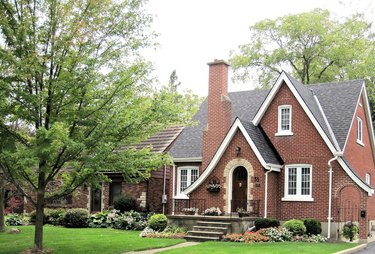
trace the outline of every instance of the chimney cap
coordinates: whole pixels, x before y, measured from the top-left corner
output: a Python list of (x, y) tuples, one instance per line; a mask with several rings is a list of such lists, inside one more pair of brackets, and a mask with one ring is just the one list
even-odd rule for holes
[(230, 66), (227, 62), (221, 59), (214, 59), (214, 61), (212, 62), (210, 62), (206, 63), (210, 66), (215, 65), (225, 64), (224, 65)]

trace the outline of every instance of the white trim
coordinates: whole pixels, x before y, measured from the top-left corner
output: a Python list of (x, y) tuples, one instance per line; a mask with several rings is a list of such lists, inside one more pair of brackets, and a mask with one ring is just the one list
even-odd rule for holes
[[(287, 164), (289, 165), (285, 165), (284, 184), (284, 195), (281, 200), (284, 201), (314, 201), (314, 199), (312, 196), (312, 191), (313, 168), (311, 164)], [(302, 188), (301, 184), (302, 180), (301, 176), (302, 174), (302, 168), (309, 168), (310, 170), (310, 176), (309, 178), (310, 182), (309, 195), (303, 195), (300, 193)], [(294, 195), (289, 195), (288, 192), (289, 183), (288, 179), (289, 173), (289, 168), (296, 168), (296, 194)]]
[(281, 165), (273, 164), (267, 164), (257, 148), (249, 135), (242, 124), (239, 118), (236, 118), (230, 129), (219, 147), (214, 155), (213, 159), (212, 159), (207, 167), (198, 179), (183, 192), (187, 195), (198, 187), (209, 175), (215, 167), (226, 150), (230, 142), (236, 133), (237, 129), (241, 130), (242, 133), (260, 162), (264, 168), (269, 169), (274, 168), (274, 170), (279, 172), (282, 167)]
[(356, 175), (353, 172), (346, 164), (340, 156), (337, 161), (338, 161), (341, 166), (351, 179), (361, 188), (368, 193), (368, 196), (372, 196), (374, 193), (374, 189), (370, 187), (366, 184)]
[(337, 151), (335, 147), (316, 119), (294, 86), (284, 71), (280, 75), (261, 106), (252, 121), (255, 126), (257, 126), (261, 120), (263, 116), (279, 90), (284, 81), (291, 91), (315, 127), (320, 135), (323, 139), (332, 153), (336, 153)]
[[(278, 126), (277, 133), (275, 133), (275, 136), (288, 136), (293, 135), (292, 128), (292, 106), (290, 105), (279, 105), (278, 108)], [(282, 130), (282, 110), (284, 109), (289, 109), (289, 129), (287, 130)]]
[(176, 194), (176, 198), (180, 198), (184, 196), (184, 191), (180, 191), (181, 185), (181, 171), (183, 170), (187, 170), (186, 178), (186, 182), (187, 186), (185, 189), (186, 189), (192, 184), (191, 181), (191, 172), (192, 170), (196, 170), (197, 172), (197, 180), (199, 177), (199, 167), (197, 166), (180, 166), (182, 167), (177, 167), (177, 183)]
[(173, 162), (177, 162), (175, 163), (180, 162), (200, 162), (202, 161), (202, 157), (191, 157), (189, 158), (173, 158)]
[(365, 107), (364, 108), (366, 116), (366, 120), (368, 131), (370, 142), (373, 154), (373, 157), (375, 157), (375, 141), (373, 125), (372, 120), (371, 111), (367, 93), (367, 91), (365, 88), (365, 82), (363, 82), (363, 86), (362, 90), (363, 94), (362, 99), (363, 97), (364, 101), (363, 103)]
[(366, 173), (365, 177), (365, 181), (369, 186), (371, 183), (371, 174), (370, 173)]

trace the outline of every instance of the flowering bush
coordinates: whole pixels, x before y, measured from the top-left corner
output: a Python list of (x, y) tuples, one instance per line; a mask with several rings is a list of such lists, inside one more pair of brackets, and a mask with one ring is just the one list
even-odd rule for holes
[(168, 226), (161, 232), (156, 231), (149, 227), (147, 227), (140, 233), (140, 237), (155, 238), (181, 238), (181, 239), (185, 237), (187, 232), (186, 228), (184, 228), (173, 226)]
[(145, 228), (147, 224), (146, 218), (139, 213), (134, 211), (125, 212), (121, 214), (119, 210), (114, 209), (110, 211), (99, 212), (90, 216), (89, 221), (89, 226), (93, 228), (111, 228), (127, 230), (141, 230)]
[(23, 216), (19, 214), (9, 214), (5, 217), (5, 221), (6, 225), (11, 226), (19, 226), (23, 225)]
[(223, 235), (223, 239), (224, 241), (237, 242), (242, 242), (243, 240), (243, 235), (241, 234), (235, 233), (231, 233), (233, 234), (228, 234), (224, 236)]
[(217, 207), (213, 207), (206, 209), (203, 213), (203, 215), (216, 216), (220, 216), (222, 214), (221, 210)]
[(247, 243), (256, 242), (267, 242), (269, 239), (268, 240), (267, 236), (263, 235), (258, 232), (245, 232), (242, 237), (243, 242)]
[(293, 241), (304, 242), (319, 243), (326, 242), (327, 240), (327, 238), (319, 234), (317, 235), (312, 235), (294, 236), (292, 240)]
[(262, 235), (267, 237), (270, 242), (278, 242), (291, 241), (292, 239), (293, 234), (287, 229), (282, 227), (276, 228), (272, 228), (267, 228), (261, 229), (258, 231), (257, 232)]

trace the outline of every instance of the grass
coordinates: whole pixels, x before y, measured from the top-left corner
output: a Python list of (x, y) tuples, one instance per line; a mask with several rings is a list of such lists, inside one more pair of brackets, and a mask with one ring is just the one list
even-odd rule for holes
[(305, 254), (323, 254), (334, 253), (345, 249), (352, 248), (356, 246), (355, 244), (345, 243), (307, 243), (295, 242), (273, 243), (261, 243), (247, 244), (241, 243), (219, 242), (206, 242), (195, 246), (175, 249), (168, 251), (158, 252), (164, 254), (187, 254), (185, 253), (194, 254), (203, 254), (208, 253), (223, 254), (236, 253), (247, 254), (245, 253), (254, 254), (288, 254), (292, 253)]
[[(44, 248), (49, 248), (54, 250), (53, 254), (61, 254), (68, 253), (83, 254), (96, 253), (107, 254), (123, 253), (129, 251), (142, 250), (169, 246), (185, 241), (181, 239), (162, 239), (140, 238), (139, 231), (129, 231), (110, 229), (98, 229), (94, 228), (74, 229), (60, 227), (44, 226)], [(0, 233), (0, 253), (5, 254), (14, 254), (33, 247), (34, 230), (34, 226), (11, 227), (18, 228), (22, 231), (18, 234)]]

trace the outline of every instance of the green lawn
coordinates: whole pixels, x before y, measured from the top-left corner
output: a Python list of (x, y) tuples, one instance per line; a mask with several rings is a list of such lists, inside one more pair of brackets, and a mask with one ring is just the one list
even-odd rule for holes
[[(71, 254), (87, 254), (96, 253), (107, 254), (123, 253), (129, 251), (157, 248), (173, 245), (185, 241), (180, 239), (161, 239), (139, 238), (139, 231), (129, 231), (110, 229), (96, 229), (92, 228), (78, 229), (71, 229), (59, 227), (44, 226), (44, 247), (53, 249), (55, 254), (60, 254), (64, 253)], [(33, 247), (34, 226), (22, 226), (17, 228), (21, 229), (21, 234), (0, 233), (0, 253), (5, 254), (14, 254), (26, 249)]]
[(231, 253), (246, 254), (246, 253), (253, 254), (288, 254), (292, 253), (305, 254), (323, 254), (334, 253), (339, 251), (357, 246), (356, 244), (344, 243), (302, 243), (298, 242), (278, 243), (260, 243), (248, 244), (240, 243), (218, 242), (206, 242), (204, 243), (190, 247), (175, 249), (168, 251), (158, 252), (164, 254), (187, 254), (185, 253), (194, 254), (203, 254), (207, 253), (212, 254), (227, 254)]

